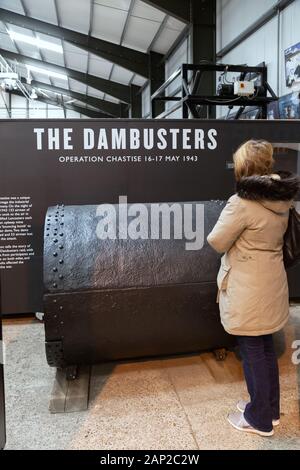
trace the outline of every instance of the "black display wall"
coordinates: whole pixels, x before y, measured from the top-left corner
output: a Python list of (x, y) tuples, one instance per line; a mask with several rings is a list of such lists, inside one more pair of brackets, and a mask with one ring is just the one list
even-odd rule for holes
[[(4, 374), (3, 365), (4, 364), (0, 363), (0, 449), (3, 449), (5, 445), (6, 436), (5, 423), (5, 405), (4, 382)], [(3, 360), (4, 352), (3, 354), (2, 335), (2, 327), (1, 308), (0, 311), (0, 342), (1, 340), (0, 347), (0, 356)], [(0, 300), (1, 298), (1, 282), (0, 284)]]
[[(3, 290), (2, 306), (4, 314), (42, 311), (43, 227), (47, 207), (58, 204), (75, 205), (110, 203), (119, 203), (119, 196), (126, 195), (129, 203), (140, 202), (161, 202), (227, 200), (234, 191), (234, 180), (232, 168), (232, 154), (241, 143), (251, 138), (266, 139), (276, 144), (281, 150), (277, 153), (281, 164), (299, 172), (300, 121), (263, 121), (175, 120), (1, 120), (0, 126), (0, 268)], [(300, 295), (295, 289), (291, 295)]]

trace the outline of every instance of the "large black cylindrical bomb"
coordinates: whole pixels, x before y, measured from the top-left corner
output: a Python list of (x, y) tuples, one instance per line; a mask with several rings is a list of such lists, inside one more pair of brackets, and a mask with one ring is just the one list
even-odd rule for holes
[[(202, 351), (230, 346), (232, 338), (225, 333), (220, 322), (218, 306), (216, 302), (217, 292), (216, 277), (221, 259), (206, 242), (206, 237), (217, 220), (225, 203), (217, 201), (211, 202), (173, 203), (166, 204), (120, 205), (57, 206), (49, 208), (45, 219), (44, 268), (44, 294), (46, 349), (49, 365), (58, 367), (81, 364), (90, 364), (104, 361)], [(156, 217), (161, 208), (163, 215)], [(131, 215), (126, 219), (127, 210)]]

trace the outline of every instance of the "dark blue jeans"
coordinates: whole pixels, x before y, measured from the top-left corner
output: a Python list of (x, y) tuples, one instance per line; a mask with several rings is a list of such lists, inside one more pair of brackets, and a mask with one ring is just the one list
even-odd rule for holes
[(274, 348), (273, 339), (272, 335), (265, 335), (263, 336), (239, 336), (237, 337), (243, 364), (244, 373), (250, 400), (246, 407), (244, 414), (245, 418), (250, 425), (261, 431), (268, 432), (272, 430), (272, 420), (280, 418), (280, 397), (279, 374), (277, 357)]

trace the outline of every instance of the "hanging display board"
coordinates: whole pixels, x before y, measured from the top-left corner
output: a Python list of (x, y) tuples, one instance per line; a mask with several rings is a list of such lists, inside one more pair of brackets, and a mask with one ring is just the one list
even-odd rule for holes
[(58, 204), (81, 205), (108, 203), (119, 203), (119, 196), (126, 196), (128, 203), (148, 202), (227, 200), (234, 191), (234, 177), (232, 167), (232, 154), (241, 143), (251, 138), (266, 139), (275, 144), (275, 154), (278, 167), (300, 173), (299, 147), (300, 121), (136, 120), (1, 120), (0, 127), (0, 268), (2, 284), (2, 303), (3, 313), (10, 314), (42, 311), (43, 277), (43, 226), (47, 208)]

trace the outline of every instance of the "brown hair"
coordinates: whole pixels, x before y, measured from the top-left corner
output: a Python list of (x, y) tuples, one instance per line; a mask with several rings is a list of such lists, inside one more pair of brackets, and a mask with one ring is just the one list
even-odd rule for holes
[(263, 175), (271, 173), (274, 164), (272, 143), (262, 140), (249, 140), (240, 146), (234, 154), (233, 156), (235, 176), (237, 181), (244, 177), (255, 175)]

